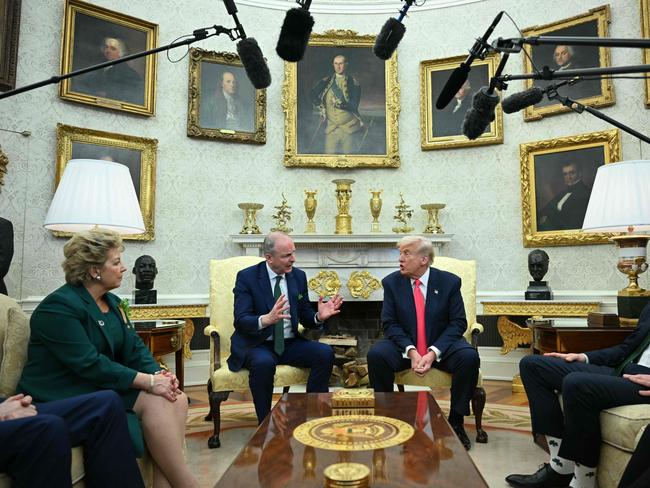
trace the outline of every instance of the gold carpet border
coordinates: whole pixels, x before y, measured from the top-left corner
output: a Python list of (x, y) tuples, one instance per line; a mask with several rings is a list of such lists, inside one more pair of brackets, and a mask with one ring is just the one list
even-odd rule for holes
[(412, 426), (400, 420), (381, 416), (359, 415), (350, 415), (319, 418), (303, 423), (294, 430), (293, 435), (296, 440), (306, 445), (322, 449), (341, 451), (358, 451), (380, 449), (402, 444), (413, 436), (414, 430)]

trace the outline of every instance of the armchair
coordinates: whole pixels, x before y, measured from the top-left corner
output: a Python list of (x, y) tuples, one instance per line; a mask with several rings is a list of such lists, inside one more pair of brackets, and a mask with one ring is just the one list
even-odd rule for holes
[[(477, 335), (483, 331), (483, 326), (476, 322), (476, 263), (472, 260), (462, 260), (446, 257), (435, 257), (434, 267), (453, 273), (462, 279), (461, 294), (463, 298), (468, 326), (467, 330), (464, 335), (465, 339), (477, 348)], [(410, 370), (406, 370), (396, 374), (395, 381), (400, 391), (404, 391), (404, 385), (423, 386), (431, 388), (442, 387), (451, 387), (451, 374), (435, 369), (431, 369), (422, 378)], [(482, 416), (486, 400), (486, 394), (482, 384), (482, 375), (479, 369), (478, 382), (471, 403), (476, 422), (476, 442), (487, 443), (488, 435), (482, 428)]]
[[(251, 256), (238, 256), (220, 260), (210, 260), (209, 268), (210, 272), (210, 323), (204, 330), (204, 334), (211, 337), (210, 346), (210, 360), (209, 375), (207, 386), (209, 397), (210, 411), (205, 420), (212, 419), (214, 427), (213, 435), (208, 439), (208, 447), (213, 448), (220, 447), (220, 404), (227, 399), (231, 391), (244, 391), (249, 390), (248, 371), (243, 369), (236, 373), (229, 370), (226, 361), (230, 354), (230, 338), (234, 331), (234, 298), (233, 291), (237, 273), (241, 270), (260, 262), (263, 258)], [(292, 385), (306, 385), (310, 369), (293, 367), (286, 365), (278, 365), (274, 379), (274, 387), (282, 387), (286, 393)]]

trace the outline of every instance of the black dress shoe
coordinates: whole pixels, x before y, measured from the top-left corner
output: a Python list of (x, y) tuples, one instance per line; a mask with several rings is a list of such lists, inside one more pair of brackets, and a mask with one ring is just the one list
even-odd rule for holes
[(458, 425), (452, 425), (452, 427), (454, 431), (459, 439), (461, 443), (465, 448), (466, 450), (470, 450), (471, 446), (471, 443), (469, 438), (462, 424)]
[(529, 475), (517, 474), (511, 474), (505, 478), (506, 482), (516, 488), (567, 488), (573, 477), (573, 473), (567, 474), (560, 474), (553, 470), (547, 462), (541, 466), (539, 470), (533, 474)]

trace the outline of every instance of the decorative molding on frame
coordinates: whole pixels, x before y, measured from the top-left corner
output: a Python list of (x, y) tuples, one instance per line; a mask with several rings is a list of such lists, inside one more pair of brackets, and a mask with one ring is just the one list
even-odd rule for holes
[[(355, 1), (347, 0), (318, 0), (312, 3), (310, 10), (311, 14), (318, 14), (322, 13), (333, 14), (358, 14), (365, 15), (369, 14), (398, 13), (401, 7), (395, 0), (359, 0)], [(237, 4), (258, 8), (274, 10), (286, 10), (297, 7), (295, 0), (238, 0)], [(486, 1), (484, 0), (426, 0), (426, 4), (420, 5), (413, 4), (411, 12), (432, 10)]]

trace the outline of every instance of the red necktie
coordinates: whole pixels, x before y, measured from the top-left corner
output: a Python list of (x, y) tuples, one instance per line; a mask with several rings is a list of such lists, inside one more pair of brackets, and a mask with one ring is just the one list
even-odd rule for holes
[(416, 348), (421, 357), (427, 353), (427, 344), (425, 328), (425, 302), (424, 297), (420, 288), (421, 281), (417, 278), (414, 283), (414, 287), (413, 292), (416, 312), (417, 340)]
[(424, 430), (425, 424), (426, 426), (425, 418), (428, 408), (428, 392), (424, 391), (420, 391), (417, 396), (416, 419), (416, 427), (420, 430)]

